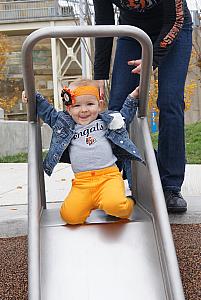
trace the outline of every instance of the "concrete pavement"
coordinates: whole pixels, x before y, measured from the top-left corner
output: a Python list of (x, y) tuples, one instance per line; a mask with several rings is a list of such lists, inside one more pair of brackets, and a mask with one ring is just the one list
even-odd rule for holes
[[(27, 234), (27, 163), (2, 163), (0, 166), (0, 237), (7, 237), (23, 235)], [(187, 165), (186, 170), (186, 174), (184, 183), (182, 187), (182, 194), (188, 202), (188, 209), (187, 213), (179, 215), (169, 215), (170, 223), (183, 224), (197, 224), (201, 223), (201, 165)], [(52, 206), (59, 205), (69, 191), (71, 186), (71, 179), (73, 175), (70, 165), (62, 164), (58, 164), (55, 169), (51, 177), (45, 175), (46, 191), (47, 202), (49, 207)]]

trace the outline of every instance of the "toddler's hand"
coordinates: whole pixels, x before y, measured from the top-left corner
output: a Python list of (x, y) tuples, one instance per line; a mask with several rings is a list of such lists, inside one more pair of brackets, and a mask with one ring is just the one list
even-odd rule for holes
[(22, 102), (24, 103), (28, 103), (28, 99), (25, 94), (25, 91), (23, 91), (22, 94)]
[(139, 85), (131, 94), (130, 92), (130, 96), (136, 99), (137, 98), (139, 98)]

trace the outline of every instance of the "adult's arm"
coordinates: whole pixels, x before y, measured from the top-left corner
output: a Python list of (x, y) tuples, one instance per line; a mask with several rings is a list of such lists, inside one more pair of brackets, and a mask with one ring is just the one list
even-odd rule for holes
[(154, 68), (158, 67), (165, 58), (167, 54), (170, 50), (174, 44), (175, 40), (176, 40), (183, 25), (184, 21), (184, 0), (165, 0), (161, 3), (163, 3), (163, 25), (160, 33), (155, 43), (154, 42), (153, 57), (153, 66)]
[[(111, 57), (113, 41), (113, 38), (96, 38), (95, 41), (95, 52), (94, 73), (94, 79), (97, 80), (107, 79), (109, 78), (109, 74)], [(113, 6), (110, 0), (93, 0), (94, 7), (95, 13), (95, 24), (98, 25), (113, 25), (115, 24), (114, 17), (114, 13)]]

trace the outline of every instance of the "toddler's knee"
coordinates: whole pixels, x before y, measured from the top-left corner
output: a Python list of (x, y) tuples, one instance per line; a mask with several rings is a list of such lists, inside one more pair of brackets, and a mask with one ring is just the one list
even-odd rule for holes
[(67, 210), (65, 210), (61, 208), (60, 210), (60, 214), (63, 220), (68, 224), (72, 225), (76, 225), (83, 224), (85, 222), (86, 218), (78, 215), (78, 214), (73, 213)]
[(112, 200), (104, 204), (103, 210), (107, 213), (111, 215), (113, 215), (117, 217), (123, 218), (127, 218), (131, 215), (133, 208), (134, 204), (132, 200), (130, 199), (126, 199), (120, 202), (112, 201)]

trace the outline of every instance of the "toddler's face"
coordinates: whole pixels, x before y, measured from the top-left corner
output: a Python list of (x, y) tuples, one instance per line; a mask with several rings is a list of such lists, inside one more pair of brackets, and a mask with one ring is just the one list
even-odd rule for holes
[(97, 96), (91, 95), (82, 95), (76, 97), (76, 102), (75, 104), (70, 106), (69, 111), (69, 113), (73, 119), (77, 124), (83, 125), (87, 125), (96, 119), (100, 111), (100, 106), (99, 102), (96, 97)]

